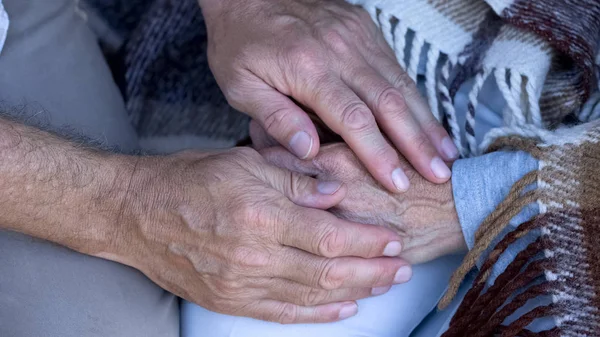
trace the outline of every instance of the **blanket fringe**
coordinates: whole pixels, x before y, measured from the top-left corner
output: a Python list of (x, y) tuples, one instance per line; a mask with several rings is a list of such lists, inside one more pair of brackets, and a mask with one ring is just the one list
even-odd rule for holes
[[(545, 277), (547, 271), (552, 269), (552, 263), (550, 258), (541, 254), (549, 244), (543, 234), (521, 251), (506, 268), (492, 283), (490, 279), (493, 268), (505, 251), (518, 240), (535, 231), (541, 231), (545, 222), (545, 214), (539, 215), (521, 224), (514, 230), (509, 232), (488, 252), (488, 248), (504, 232), (511, 219), (522, 211), (524, 207), (537, 201), (540, 197), (538, 189), (528, 190), (539, 179), (539, 171), (535, 170), (527, 174), (514, 184), (508, 195), (482, 223), (475, 235), (475, 245), (465, 257), (462, 264), (455, 272), (450, 281), (449, 288), (439, 304), (440, 309), (446, 308), (455, 296), (459, 287), (466, 275), (487, 252), (487, 255), (472, 285), (460, 305), (443, 337), (459, 337), (466, 336), (483, 337), (499, 335), (504, 337), (515, 336), (559, 336), (559, 330), (555, 329), (539, 332), (530, 331), (525, 328), (536, 318), (552, 316), (555, 312), (554, 303), (537, 307), (522, 315), (507, 325), (502, 325), (506, 320), (530, 300), (544, 294), (548, 294), (555, 286), (553, 282)], [(519, 143), (514, 146), (529, 148), (530, 144)], [(504, 144), (511, 144), (511, 139), (503, 139)]]
[(466, 137), (469, 148), (469, 156), (474, 156), (478, 154), (477, 147), (477, 143), (475, 135), (475, 114), (478, 103), (479, 102), (478, 97), (481, 90), (490, 72), (484, 70), (480, 70), (477, 74), (472, 88), (468, 96), (469, 101), (467, 107), (465, 130)]
[(437, 85), (443, 110), (443, 118), (447, 125), (447, 130), (462, 158), (466, 155), (462, 142), (461, 131), (457, 120), (455, 107), (454, 106), (454, 98), (450, 93), (450, 75), (452, 72), (454, 64), (450, 58), (448, 58), (442, 67), (439, 81)]
[[(427, 48), (425, 68), (425, 86), (429, 106), (436, 119), (447, 126), (449, 135), (463, 157), (467, 154), (462, 143), (461, 131), (456, 116), (454, 105), (454, 98), (450, 93), (450, 80), (451, 74), (458, 61), (456, 57), (445, 53), (411, 29), (405, 22), (375, 7), (366, 7), (373, 21), (379, 25), (386, 41), (394, 51), (399, 65), (406, 70), (410, 78), (416, 83), (418, 79), (418, 68), (423, 51)], [(443, 65), (439, 66), (444, 58)]]
[[(527, 74), (518, 73), (509, 68), (490, 68), (482, 67), (476, 74), (474, 84), (468, 95), (468, 102), (464, 132), (466, 143), (463, 143), (461, 128), (457, 122), (453, 90), (451, 90), (453, 70), (465, 62), (465, 56), (447, 54), (425, 38), (402, 20), (374, 6), (365, 7), (371, 16), (373, 21), (378, 24), (386, 41), (392, 48), (401, 67), (406, 70), (410, 78), (416, 83), (418, 79), (418, 68), (424, 49), (428, 49), (425, 65), (425, 86), (427, 99), (431, 110), (435, 117), (446, 126), (449, 134), (454, 143), (457, 147), (462, 157), (469, 157), (479, 155), (485, 150), (485, 146), (478, 146), (475, 133), (475, 112), (480, 102), (479, 93), (490, 76), (494, 75), (498, 87), (507, 104), (507, 108), (504, 114), (506, 127), (495, 130), (494, 135), (498, 137), (506, 136), (516, 129), (527, 129), (529, 134), (544, 127), (540, 111), (539, 92)], [(595, 118), (600, 117), (600, 107), (597, 113), (592, 114)], [(440, 67), (439, 62), (446, 59)]]
[(439, 105), (438, 93), (436, 89), (436, 84), (439, 80), (437, 73), (438, 64), (442, 56), (441, 51), (433, 45), (429, 43), (429, 49), (427, 57), (426, 70), (426, 89), (429, 105), (433, 114), (438, 121), (442, 123), (442, 115), (440, 114)]
[(475, 266), (477, 261), (491, 243), (508, 225), (510, 220), (521, 211), (523, 207), (535, 201), (537, 196), (535, 190), (527, 192), (522, 195), (524, 189), (537, 180), (537, 170), (527, 174), (513, 186), (505, 200), (499, 204), (497, 208), (484, 220), (475, 234), (475, 245), (466, 255), (461, 266), (455, 272), (450, 281), (449, 288), (439, 304), (440, 309), (447, 307), (456, 294), (461, 283), (468, 272)]

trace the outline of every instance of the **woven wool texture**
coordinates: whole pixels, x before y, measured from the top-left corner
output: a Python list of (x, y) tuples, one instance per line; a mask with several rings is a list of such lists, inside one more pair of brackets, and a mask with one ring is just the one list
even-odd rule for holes
[(207, 58), (207, 34), (203, 16), (196, 0), (81, 0), (105, 22), (123, 42), (117, 55), (110, 55), (109, 60), (116, 80), (120, 85), (130, 119), (138, 134), (142, 138), (194, 135), (237, 142), (248, 137), (249, 117), (230, 107), (210, 71)]
[[(503, 237), (489, 252), (471, 288), (463, 300), (444, 336), (600, 336), (600, 247), (597, 240), (600, 234), (600, 180), (596, 177), (600, 164), (600, 122), (596, 121), (552, 134), (548, 133), (541, 139), (526, 138), (521, 136), (510, 136), (497, 139), (490, 147), (491, 151), (506, 148), (527, 151), (540, 161), (539, 169), (528, 174), (515, 184), (506, 199), (486, 219), (477, 231), (475, 245), (453, 277), (447, 294), (439, 306), (446, 306), (456, 292), (461, 280), (508, 224), (509, 220), (526, 205), (536, 201), (540, 207), (540, 214)], [(520, 252), (490, 287), (487, 283), (492, 266), (511, 244), (534, 231), (540, 232), (537, 239)], [(533, 298), (546, 295), (552, 300), (546, 305), (540, 305), (505, 324), (508, 318)], [(526, 328), (531, 322), (543, 317), (553, 317), (555, 325), (552, 329), (539, 332), (530, 331)], [(536, 188), (527, 190), (534, 183)]]
[[(370, 12), (375, 22), (380, 26), (387, 41), (396, 53), (398, 61), (413, 79), (417, 81), (417, 69), (422, 54), (427, 55), (425, 81), (430, 106), (435, 115), (446, 124), (463, 156), (478, 155), (488, 142), (479, 147), (475, 139), (475, 116), (479, 92), (486, 81), (495, 81), (507, 104), (504, 121), (505, 126), (532, 135), (538, 130), (557, 128), (568, 117), (586, 121), (600, 112), (582, 114), (582, 106), (597, 89), (598, 68), (595, 64), (600, 36), (600, 3), (595, 0), (412, 0), (349, 0), (352, 4), (360, 5)], [(474, 83), (470, 90), (466, 124), (462, 127), (457, 124), (454, 98), (459, 88), (472, 78)], [(598, 96), (592, 96), (595, 100), (588, 105), (597, 107)]]
[[(600, 336), (600, 245), (596, 244), (600, 233), (600, 180), (597, 176), (600, 165), (600, 122), (600, 95), (598, 91), (598, 44), (600, 40), (600, 2), (596, 0), (567, 1), (563, 0), (353, 0), (352, 3), (363, 6), (379, 26), (402, 66), (416, 82), (420, 60), (426, 55), (424, 80), (431, 111), (444, 123), (464, 157), (473, 156), (486, 151), (509, 150), (525, 150), (539, 160), (539, 169), (526, 175), (514, 185), (506, 199), (479, 225), (474, 246), (452, 278), (447, 293), (440, 303), (440, 309), (449, 304), (467, 273), (483, 260), (476, 279), (453, 318), (445, 336)], [(477, 144), (475, 137), (475, 113), (479, 100), (479, 92), (486, 81), (494, 81), (506, 103), (503, 126), (489, 131), (482, 144)], [(495, 280), (490, 280), (492, 268), (511, 245), (533, 234), (534, 241), (516, 255), (510, 265)], [(454, 96), (468, 80), (473, 83), (469, 93), (465, 125), (457, 125)], [(530, 203), (538, 203), (540, 214), (506, 235), (508, 222)], [(545, 331), (533, 331), (528, 328), (533, 321), (551, 318), (553, 327)], [(524, 312), (526, 303), (533, 298), (545, 298), (548, 303)]]

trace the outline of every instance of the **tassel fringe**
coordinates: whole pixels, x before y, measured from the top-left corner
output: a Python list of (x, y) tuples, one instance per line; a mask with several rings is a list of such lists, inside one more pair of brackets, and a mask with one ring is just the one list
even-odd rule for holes
[[(466, 58), (448, 54), (443, 52), (412, 29), (404, 22), (374, 6), (366, 7), (375, 23), (379, 25), (385, 39), (395, 52), (397, 60), (401, 67), (406, 70), (410, 78), (416, 82), (418, 78), (418, 68), (423, 51), (427, 46), (428, 50), (426, 57), (425, 85), (428, 102), (431, 110), (435, 117), (446, 126), (451, 137), (462, 157), (468, 157), (480, 154), (486, 147), (477, 145), (475, 134), (475, 112), (479, 103), (479, 93), (487, 79), (490, 75), (494, 75), (499, 89), (507, 104), (505, 115), (506, 126), (493, 132), (494, 137), (501, 137), (509, 134), (515, 129), (524, 128), (522, 133), (535, 134), (534, 129), (543, 129), (543, 122), (540, 111), (539, 98), (540, 88), (536, 88), (526, 75), (513, 72), (509, 68), (491, 69), (483, 69), (478, 72), (475, 78), (475, 84), (469, 95), (464, 131), (466, 139), (466, 144), (462, 140), (461, 129), (457, 121), (453, 95), (450, 87), (453, 69), (465, 62)], [(593, 108), (587, 117), (600, 118), (600, 108)], [(440, 68), (438, 65), (443, 58), (447, 59)]]
[[(494, 247), (489, 253), (478, 274), (450, 323), (449, 328), (442, 337), (458, 337), (467, 336), (482, 337), (500, 335), (504, 337), (521, 336), (559, 336), (558, 328), (541, 332), (533, 332), (526, 329), (532, 321), (541, 317), (551, 317), (555, 312), (554, 303), (537, 307), (519, 317), (508, 325), (502, 325), (506, 320), (530, 300), (539, 296), (549, 294), (551, 289), (555, 288), (553, 281), (545, 278), (545, 273), (553, 268), (550, 258), (539, 256), (549, 244), (543, 234), (521, 251), (490, 286), (491, 271), (500, 257), (513, 243), (536, 230), (540, 230), (545, 222), (546, 214), (541, 214), (522, 224), (515, 230), (507, 233)], [(465, 257), (462, 264), (453, 275), (447, 292), (438, 305), (442, 310), (451, 302), (464, 278), (493, 242), (504, 230), (514, 216), (521, 212), (523, 208), (539, 199), (540, 195), (537, 189), (525, 191), (540, 178), (537, 170), (527, 174), (514, 185), (506, 198), (483, 222), (475, 235), (475, 246)]]

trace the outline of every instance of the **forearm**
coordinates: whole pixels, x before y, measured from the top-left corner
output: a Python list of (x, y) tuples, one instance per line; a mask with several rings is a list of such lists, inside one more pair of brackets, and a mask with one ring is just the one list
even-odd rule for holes
[(127, 177), (131, 175), (121, 156), (85, 147), (40, 130), (0, 118), (0, 228), (16, 231), (57, 243), (88, 254), (99, 255), (109, 246), (115, 233), (119, 208), (126, 192), (124, 187)]

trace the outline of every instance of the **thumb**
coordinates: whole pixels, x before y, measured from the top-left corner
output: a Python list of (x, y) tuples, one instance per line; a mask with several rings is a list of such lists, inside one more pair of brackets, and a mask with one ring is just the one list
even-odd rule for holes
[[(328, 181), (316, 179), (304, 174), (287, 169), (268, 165), (270, 169), (257, 171), (257, 177), (282, 194), (297, 205), (301, 206), (326, 210), (337, 205), (343, 200), (347, 193), (347, 189), (345, 185), (338, 181)], [(279, 148), (282, 153), (294, 160), (298, 160), (285, 149)], [(291, 163), (291, 160), (286, 162)]]
[[(254, 86), (252, 94), (248, 96), (248, 100), (245, 111), (265, 130), (267, 134), (299, 158), (303, 159), (312, 158), (318, 153), (319, 147), (319, 137), (313, 122), (307, 114), (289, 98), (261, 81), (260, 84)], [(258, 145), (264, 145), (265, 140), (263, 137)], [(252, 131), (258, 132), (256, 128)]]
[(259, 151), (263, 149), (279, 145), (277, 141), (267, 134), (263, 127), (254, 120), (251, 120), (249, 127), (249, 132), (250, 138), (252, 142), (252, 146), (255, 150)]

